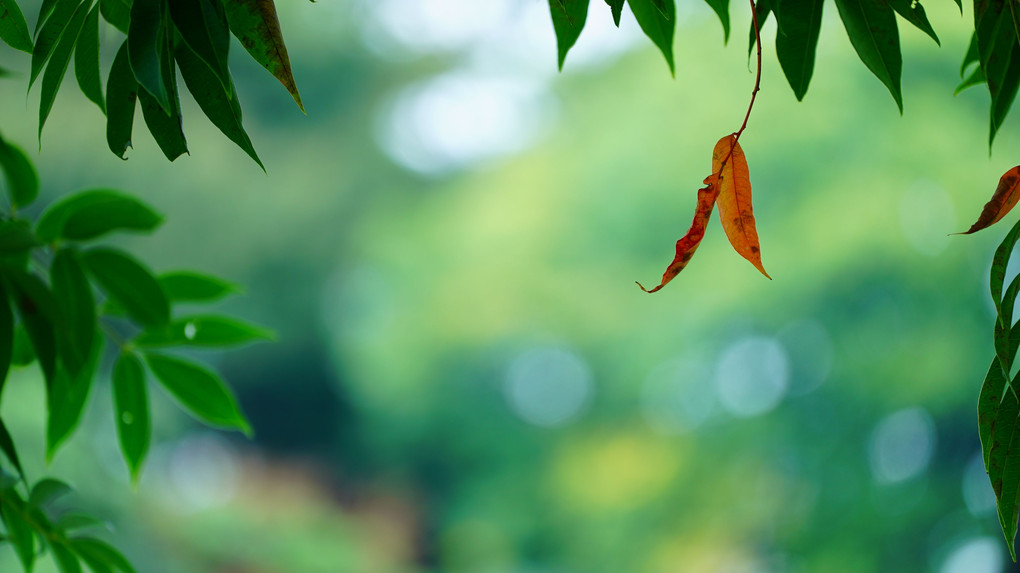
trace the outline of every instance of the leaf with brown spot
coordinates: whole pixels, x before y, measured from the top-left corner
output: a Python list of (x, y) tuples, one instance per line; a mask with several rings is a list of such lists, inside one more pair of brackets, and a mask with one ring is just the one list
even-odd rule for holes
[(640, 282), (636, 284), (646, 292), (653, 293), (661, 289), (686, 267), (699, 245), (703, 237), (719, 193), (719, 188), (714, 173), (703, 181), (707, 185), (698, 191), (698, 199), (693, 221), (689, 230), (676, 244), (676, 254), (674, 259), (667, 268), (659, 285), (650, 290), (645, 288)]
[(956, 234), (970, 234), (988, 227), (1002, 219), (1017, 203), (1020, 198), (1020, 165), (1009, 170), (1001, 177), (997, 187), (991, 199), (987, 202), (977, 220), (966, 232)]
[(729, 240), (736, 252), (752, 263), (762, 274), (771, 279), (762, 266), (760, 247), (753, 213), (749, 172), (745, 156), (734, 135), (731, 134), (719, 140), (713, 150), (712, 169), (719, 182), (719, 192), (716, 201), (719, 207), (722, 225)]
[(291, 66), (273, 0), (225, 0), (224, 4), (229, 28), (252, 57), (278, 79), (292, 96), (300, 109), (305, 111), (292, 73)]

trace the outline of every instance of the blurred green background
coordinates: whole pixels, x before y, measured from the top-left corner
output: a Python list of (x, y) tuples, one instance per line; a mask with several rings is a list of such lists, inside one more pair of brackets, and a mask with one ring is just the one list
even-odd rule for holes
[[(126, 163), (105, 150), (102, 116), (67, 82), (48, 123), (37, 159), (48, 198), (85, 187), (110, 186), (138, 194), (168, 215), (157, 235), (120, 241), (160, 271), (189, 266), (247, 284), (247, 294), (224, 309), (277, 330), (278, 342), (206, 357), (233, 385), (255, 429), (255, 440), (200, 427), (154, 390), (155, 446), (139, 488), (132, 489), (117, 450), (106, 376), (94, 391), (83, 427), (47, 468), (44, 462), (44, 399), (35, 370), (16, 372), (2, 408), (33, 475), (61, 476), (80, 490), (70, 502), (110, 520), (113, 539), (144, 572), (160, 573), (277, 573), (897, 572), (990, 573), (1006, 570), (1008, 559), (980, 458), (975, 415), (978, 389), (992, 353), (987, 271), (1004, 225), (973, 236), (946, 236), (967, 228), (1020, 151), (1016, 113), (987, 153), (988, 97), (982, 86), (953, 97), (971, 18), (950, 2), (926, 5), (943, 48), (903, 22), (905, 115), (856, 57), (829, 3), (807, 101), (797, 103), (772, 53), (775, 21), (766, 25), (762, 91), (742, 143), (750, 165), (767, 281), (733, 251), (715, 221), (692, 264), (663, 293), (645, 296), (632, 281), (655, 284), (688, 225), (715, 141), (739, 127), (755, 76), (747, 60), (747, 9), (737, 1), (729, 46), (707, 4), (679, 2), (676, 80), (627, 12), (618, 31), (600, 1), (560, 75), (547, 3), (540, 0), (326, 0), (278, 4), (307, 118), (273, 79), (236, 48), (231, 59), (249, 133), (268, 169), (268, 176), (210, 125), (186, 95), (184, 119), (192, 153), (169, 165), (142, 128)], [(36, 104), (23, 75), (2, 82), (4, 136), (34, 150)], [(12, 552), (0, 548), (0, 572), (18, 570)], [(4, 60), (27, 74), (28, 58), (6, 51)], [(119, 39), (110, 29), (102, 47), (108, 64)]]

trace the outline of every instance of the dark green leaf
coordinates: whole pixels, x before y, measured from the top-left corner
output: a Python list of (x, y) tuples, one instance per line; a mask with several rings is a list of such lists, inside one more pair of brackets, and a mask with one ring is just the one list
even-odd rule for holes
[(230, 34), (222, 1), (216, 0), (175, 0), (169, 3), (171, 16), (184, 42), (191, 50), (207, 67), (220, 85), (219, 93), (225, 93), (225, 99), (232, 99), (234, 95), (228, 64), (228, 57), (230, 42)]
[(615, 25), (619, 28), (623, 7), (626, 0), (605, 0), (608, 5), (610, 6)]
[(50, 549), (56, 563), (61, 573), (81, 573), (82, 569), (78, 557), (66, 546), (61, 542), (56, 542), (51, 540), (49, 543)]
[(35, 356), (30, 337), (28, 335), (24, 325), (19, 325), (15, 328), (14, 335), (14, 341), (11, 361), (12, 365), (21, 367), (29, 365), (35, 360)]
[(991, 99), (989, 144), (990, 146), (1010, 107), (1020, 86), (1020, 57), (1017, 37), (1012, 15), (1001, 0), (980, 0), (975, 2), (975, 33), (981, 68), (987, 83)]
[(42, 131), (68, 67), (76, 43), (88, 13), (88, 1), (80, 4), (51, 53), (50, 60), (42, 79), (38, 132), (40, 140)]
[(98, 248), (83, 252), (80, 258), (87, 269), (108, 296), (122, 306), (134, 320), (145, 326), (158, 327), (167, 323), (169, 319), (169, 304), (163, 290), (150, 271), (133, 258), (120, 251), (108, 248)]
[(23, 481), (27, 481), (25, 477), (24, 471), (17, 453), (14, 442), (2, 419), (0, 419), (0, 450), (11, 464), (17, 471)]
[(100, 0), (99, 4), (101, 13), (104, 19), (126, 35), (129, 31), (130, 13), (132, 4), (130, 0)]
[(270, 331), (229, 317), (219, 315), (199, 315), (176, 319), (166, 326), (157, 330), (147, 330), (137, 337), (135, 341), (138, 346), (145, 347), (184, 346), (200, 346), (215, 347), (232, 346), (262, 340), (271, 340), (274, 334)]
[(583, 29), (586, 22), (589, 0), (549, 0), (549, 4), (558, 47), (558, 66), (561, 71), (568, 51), (575, 43)]
[[(241, 110), (235, 93), (233, 98), (226, 92), (212, 70), (185, 45), (179, 45), (176, 51), (176, 58), (183, 78), (190, 92), (204, 113), (219, 130), (244, 151), (261, 167), (265, 169), (241, 123)], [(232, 83), (229, 91), (233, 92)]]
[(130, 471), (133, 480), (137, 482), (151, 442), (151, 426), (144, 368), (140, 359), (134, 353), (124, 352), (120, 356), (115, 366), (112, 377), (114, 408), (121, 451)]
[(154, 98), (144, 91), (139, 92), (138, 97), (142, 110), (145, 122), (151, 134), (167, 158), (172, 161), (181, 155), (188, 152), (186, 139), (183, 132), (179, 108), (179, 103), (176, 99), (176, 86), (174, 82), (174, 96), (173, 107), (170, 117), (166, 115)]
[(152, 232), (163, 222), (163, 217), (157, 213), (147, 204), (132, 196), (114, 190), (104, 189), (92, 189), (67, 196), (52, 204), (41, 215), (36, 227), (36, 233), (40, 240), (48, 243), (60, 239), (82, 241), (96, 238), (110, 232), (119, 230), (143, 232)]
[(1001, 322), (1002, 312), (1003, 289), (1006, 270), (1010, 256), (1017, 242), (1020, 238), (1020, 220), (1012, 228), (997, 248), (994, 254), (990, 271), (990, 292), (1000, 324), (1005, 327), (1011, 326)]
[(675, 77), (675, 68), (673, 54), (673, 40), (676, 22), (674, 0), (628, 0), (631, 9), (643, 32), (662, 52), (669, 66), (671, 72)]
[(15, 490), (11, 488), (4, 492), (0, 505), (0, 514), (3, 518), (7, 531), (8, 536), (19, 558), (26, 573), (31, 573), (35, 560), (35, 538), (31, 527), (24, 517), (25, 506)]
[(970, 64), (980, 64), (980, 58), (976, 33), (972, 35), (971, 40), (967, 51), (960, 67), (960, 75), (962, 79), (966, 75), (966, 71)]
[(57, 304), (45, 283), (34, 274), (18, 274), (12, 275), (14, 291), (11, 293), (14, 298), (18, 312), (48, 385), (52, 384), (55, 376), (57, 359), (55, 325), (59, 322)]
[(47, 505), (57, 499), (73, 492), (72, 488), (67, 484), (59, 480), (48, 478), (43, 478), (32, 487), (28, 502), (30, 506), (37, 508)]
[(211, 425), (238, 429), (247, 434), (251, 431), (249, 424), (241, 413), (231, 392), (216, 374), (193, 363), (177, 358), (155, 354), (146, 354), (146, 359), (151, 370), (170, 394), (174, 396), (180, 404), (197, 418)]
[(58, 0), (42, 0), (35, 28), (35, 34), (38, 34), (43, 25), (53, 13)]
[(11, 47), (24, 52), (33, 53), (33, 43), (24, 17), (16, 0), (0, 0), (0, 38)]
[(0, 139), (0, 165), (3, 169), (7, 184), (7, 191), (14, 207), (22, 207), (31, 204), (39, 194), (39, 181), (37, 173), (24, 151), (15, 145)]
[(798, 100), (802, 100), (806, 94), (813, 72), (816, 50), (822, 19), (824, 0), (780, 0), (774, 7), (778, 29), (776, 36), (776, 53), (786, 77)]
[(190, 271), (178, 271), (161, 274), (158, 279), (169, 299), (174, 302), (211, 302), (222, 298), (228, 295), (241, 292), (241, 288), (237, 285), (212, 276)]
[(954, 95), (957, 95), (969, 87), (986, 83), (986, 79), (980, 67), (976, 67), (970, 76), (963, 80), (954, 90)]
[[(51, 56), (62, 35), (80, 6), (79, 2), (72, 0), (64, 0), (51, 6), (52, 12), (42, 25), (36, 38), (32, 54), (29, 90)], [(38, 22), (43, 22), (42, 17)]]
[(133, 145), (131, 140), (138, 89), (138, 85), (130, 68), (126, 40), (116, 55), (109, 74), (107, 85), (107, 126), (106, 130), (108, 146), (115, 155), (122, 159), (126, 159), (125, 154), (127, 149)]
[(707, 4), (711, 7), (718, 17), (722, 25), (724, 32), (724, 43), (728, 43), (730, 31), (729, 0), (705, 0)]
[(134, 0), (132, 4), (127, 42), (130, 65), (138, 84), (151, 96), (150, 100), (168, 117), (171, 113), (170, 92), (166, 83), (163, 69), (166, 43), (168, 34), (167, 7), (165, 0)]
[(49, 413), (47, 429), (47, 460), (51, 460), (59, 448), (73, 433), (78, 426), (91, 389), (103, 346), (103, 338), (97, 332), (95, 336), (96, 342), (93, 346), (85, 364), (73, 377), (62, 368), (58, 368), (53, 384), (52, 390), (49, 394)]
[(20, 220), (7, 220), (0, 223), (0, 255), (9, 255), (27, 252), (36, 247), (41, 246), (40, 242), (32, 232), (28, 222)]
[(894, 12), (885, 0), (836, 0), (837, 8), (851, 42), (860, 58), (874, 75), (888, 87), (902, 114), (901, 72), (902, 62), (897, 26)]
[(8, 375), (12, 361), (14, 334), (14, 317), (10, 306), (10, 302), (2, 283), (0, 283), (0, 398), (2, 398), (2, 391)]
[(902, 17), (934, 40), (937, 45), (941, 45), (936, 33), (929, 22), (923, 7), (918, 0), (888, 0), (891, 7)]
[(97, 4), (88, 14), (75, 49), (75, 74), (79, 87), (85, 96), (96, 104), (105, 114), (106, 106), (102, 91), (102, 85), (100, 69), (99, 16), (99, 5)]
[(121, 573), (136, 573), (134, 569), (121, 553), (105, 542), (95, 538), (85, 537), (78, 537), (68, 540), (72, 548), (95, 572), (99, 573), (102, 569), (97, 568), (97, 564), (105, 566), (110, 570), (115, 570)]
[(57, 330), (58, 347), (64, 366), (70, 375), (76, 375), (85, 364), (92, 349), (95, 339), (96, 320), (95, 303), (89, 281), (75, 251), (71, 249), (59, 249), (51, 264), (51, 286), (59, 307), (62, 321)]
[(302, 102), (294, 80), (288, 55), (273, 0), (223, 0), (230, 30), (240, 41), (242, 45), (257, 62), (265, 68), (280, 81), (292, 96), (300, 109), (304, 111)]

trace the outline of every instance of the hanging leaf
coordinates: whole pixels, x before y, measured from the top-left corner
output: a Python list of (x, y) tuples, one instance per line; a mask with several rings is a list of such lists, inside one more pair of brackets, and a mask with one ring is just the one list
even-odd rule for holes
[(822, 19), (824, 0), (811, 0), (795, 1), (787, 0), (777, 2), (774, 8), (776, 14), (778, 30), (776, 36), (776, 54), (786, 77), (798, 101), (803, 100), (812, 77), (816, 51)]
[(177, 271), (161, 274), (158, 279), (168, 298), (174, 302), (211, 302), (222, 298), (228, 295), (241, 292), (241, 287), (233, 283), (205, 274), (189, 271)]
[(13, 354), (14, 334), (14, 318), (9, 299), (6, 290), (0, 281), (0, 402), (2, 402), (2, 393), (12, 361)]
[(48, 399), (49, 413), (47, 428), (47, 461), (51, 460), (61, 445), (71, 436), (78, 426), (90, 393), (103, 346), (103, 339), (101, 335), (95, 334), (96, 342), (93, 346), (84, 366), (74, 375), (69, 374), (64, 368), (58, 368)]
[(769, 15), (773, 10), (772, 5), (772, 0), (758, 0), (755, 4), (755, 17), (752, 21), (749, 27), (749, 36), (748, 55), (749, 59), (755, 47), (757, 35), (755, 28), (755, 22), (757, 22), (759, 33), (763, 28), (768, 19)]
[(762, 264), (759, 240), (757, 234), (752, 205), (749, 172), (745, 156), (734, 135), (729, 135), (719, 140), (713, 151), (713, 173), (718, 176), (719, 193), (716, 200), (720, 211), (720, 219), (725, 232), (731, 244), (736, 251), (755, 266), (762, 274), (771, 279)]
[(157, 213), (147, 204), (132, 196), (118, 191), (106, 189), (94, 189), (79, 192), (62, 198), (48, 207), (41, 215), (36, 226), (36, 235), (46, 243), (61, 240), (83, 241), (97, 238), (109, 232), (122, 231), (151, 232), (163, 223), (163, 217)]
[(132, 4), (127, 42), (130, 66), (138, 83), (151, 97), (150, 101), (155, 103), (165, 116), (172, 114), (169, 87), (166, 82), (163, 71), (165, 52), (164, 46), (168, 35), (167, 8), (165, 0), (134, 0)]
[(109, 248), (95, 248), (82, 253), (81, 259), (87, 269), (108, 296), (125, 309), (130, 316), (145, 326), (158, 327), (168, 323), (170, 313), (169, 304), (159, 284), (150, 271), (133, 258), (121, 251)]
[(132, 134), (137, 95), (139, 89), (130, 67), (126, 40), (121, 46), (116, 55), (109, 74), (107, 85), (107, 125), (106, 130), (108, 146), (113, 153), (122, 159), (126, 159), (125, 155), (127, 148), (132, 147)]
[[(244, 151), (264, 170), (265, 169), (241, 123), (241, 111), (235, 92), (232, 98), (224, 90), (220, 82), (210, 68), (185, 45), (179, 45), (176, 50), (176, 60), (188, 89), (204, 113), (219, 130)], [(231, 83), (229, 94), (234, 91)]]
[(930, 37), (940, 46), (940, 41), (927, 18), (924, 8), (918, 0), (888, 0), (891, 7), (902, 17)]
[(52, 290), (58, 304), (63, 321), (59, 326), (57, 333), (58, 348), (64, 365), (70, 375), (75, 376), (85, 364), (92, 349), (95, 339), (95, 330), (97, 326), (94, 301), (90, 284), (78, 258), (77, 252), (71, 249), (60, 249), (53, 258), (50, 272)]
[(620, 19), (622, 15), (622, 11), (625, 0), (605, 0), (608, 5), (610, 6), (615, 25), (618, 27), (620, 26)]
[(631, 10), (643, 32), (662, 52), (669, 66), (671, 72), (675, 77), (675, 69), (673, 53), (673, 41), (676, 23), (675, 8), (674, 0), (628, 0)]
[(76, 79), (80, 89), (85, 96), (96, 104), (105, 115), (106, 109), (105, 101), (103, 95), (100, 68), (99, 15), (99, 5), (97, 4), (89, 13), (85, 21), (75, 48), (75, 71)]
[(81, 5), (78, 1), (65, 1), (57, 2), (51, 7), (52, 13), (44, 20), (40, 17), (39, 21), (42, 25), (36, 38), (32, 54), (29, 88), (30, 89), (50, 58), (57, 44)]
[[(1000, 321), (1003, 314), (1001, 309), (1002, 299), (1002, 291), (1004, 284), (1006, 271), (1010, 256), (1020, 236), (1020, 221), (1018, 221), (1002, 241), (994, 253), (990, 273), (990, 281), (989, 279), (991, 297)], [(1002, 326), (1009, 326), (1003, 323)]]
[(78, 558), (68, 547), (63, 544), (63, 540), (58, 541), (50, 540), (48, 544), (54, 559), (61, 573), (82, 573), (82, 568)]
[(274, 337), (271, 331), (226, 316), (216, 315), (199, 315), (176, 319), (163, 328), (145, 331), (134, 340), (139, 347), (191, 346), (202, 347), (218, 347), (233, 346), (263, 340), (270, 340)]
[(21, 148), (0, 138), (0, 165), (3, 169), (7, 186), (7, 191), (12, 204), (16, 208), (26, 206), (32, 203), (38, 195), (39, 189), (39, 181), (37, 173), (33, 165)]
[[(188, 152), (186, 139), (183, 132), (179, 108), (179, 102), (174, 101), (170, 116), (166, 115), (155, 98), (144, 91), (139, 91), (138, 98), (146, 125), (163, 153), (171, 161)], [(176, 95), (176, 84), (173, 89)]]
[(674, 259), (668, 266), (662, 277), (660, 284), (649, 290), (639, 283), (639, 287), (646, 292), (653, 293), (661, 289), (686, 267), (702, 240), (713, 210), (720, 188), (717, 183), (715, 173), (704, 180), (705, 186), (698, 191), (696, 211), (691, 226), (687, 232), (676, 244), (676, 253)]
[(72, 549), (97, 573), (103, 565), (110, 570), (115, 570), (119, 573), (136, 573), (136, 571), (122, 554), (104, 541), (95, 538), (85, 537), (77, 537), (69, 540)]
[(722, 25), (724, 33), (724, 44), (728, 42), (730, 31), (729, 0), (705, 0), (708, 5), (716, 14)]
[(138, 356), (131, 352), (122, 352), (114, 368), (112, 379), (114, 406), (114, 411), (121, 450), (134, 482), (137, 482), (150, 446), (151, 438), (151, 425), (144, 367)]
[(56, 345), (55, 324), (59, 322), (57, 304), (45, 283), (34, 274), (20, 273), (12, 275), (14, 292), (12, 292), (21, 320), (48, 385), (52, 384), (56, 371), (56, 362), (57, 356)]
[(1017, 203), (1020, 198), (1020, 166), (1016, 166), (1002, 175), (991, 199), (987, 202), (977, 220), (967, 231), (957, 234), (970, 234), (981, 230), (1001, 220)]
[(144, 355), (152, 372), (172, 396), (188, 411), (200, 420), (214, 426), (239, 429), (246, 434), (251, 434), (251, 428), (241, 412), (231, 392), (216, 374), (197, 365), (181, 359), (157, 354)]
[(31, 526), (25, 519), (24, 515), (25, 505), (16, 491), (11, 487), (4, 492), (4, 496), (0, 500), (0, 514), (6, 527), (8, 538), (14, 549), (26, 573), (32, 573), (35, 557), (35, 538)]
[(552, 17), (552, 21), (557, 39), (558, 51), (558, 66), (561, 71), (567, 54), (577, 40), (585, 25), (588, 10), (589, 0), (549, 0), (549, 5)]
[(15, 468), (22, 480), (27, 482), (25, 475), (12, 438), (2, 419), (0, 419), (0, 452), (2, 452), (10, 464)]
[(24, 52), (33, 53), (33, 43), (24, 17), (16, 0), (0, 0), (0, 38), (11, 47)]
[(184, 42), (190, 49), (209, 69), (221, 86), (221, 92), (226, 94), (226, 99), (232, 99), (234, 95), (228, 64), (228, 57), (230, 42), (230, 35), (223, 3), (218, 0), (175, 0), (169, 3), (171, 17)]
[(88, 14), (88, 1), (79, 5), (51, 53), (50, 60), (42, 79), (41, 94), (39, 114), (38, 135), (41, 141), (41, 134), (46, 120), (49, 114), (71, 59), (72, 53)]
[(99, 3), (101, 13), (104, 19), (120, 31), (126, 35), (129, 31), (131, 0), (100, 0)]
[(836, 0), (837, 8), (852, 45), (862, 61), (876, 77), (885, 84), (894, 98), (901, 113), (903, 109), (900, 83), (902, 62), (897, 25), (894, 12), (885, 0)]
[(1006, 8), (1006, 3), (1000, 1), (980, 0), (975, 2), (975, 34), (981, 69), (986, 80), (991, 98), (989, 140), (991, 145), (1015, 98), (1020, 82), (1020, 49), (1012, 16)]
[(224, 0), (224, 5), (230, 30), (239, 40), (242, 45), (255, 60), (277, 78), (292, 96), (300, 109), (304, 109), (292, 72), (289, 58), (273, 0)]

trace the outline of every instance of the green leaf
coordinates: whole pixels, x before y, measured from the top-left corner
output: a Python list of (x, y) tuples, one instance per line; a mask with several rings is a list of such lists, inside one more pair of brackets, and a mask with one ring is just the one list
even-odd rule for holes
[(1011, 326), (1001, 322), (1002, 312), (1002, 294), (1008, 262), (1011, 254), (1017, 242), (1020, 238), (1020, 220), (1012, 228), (997, 248), (994, 254), (990, 271), (990, 292), (1000, 324), (1006, 327)]
[(88, 0), (78, 7), (54, 48), (42, 80), (38, 132), (40, 140), (42, 131), (68, 67), (76, 43), (88, 13)]
[(2, 398), (2, 391), (8, 375), (12, 361), (14, 334), (14, 317), (10, 306), (10, 302), (5, 289), (0, 282), (0, 398)]
[(139, 91), (138, 96), (145, 122), (150, 132), (167, 159), (171, 161), (188, 152), (186, 140), (183, 132), (179, 108), (179, 104), (176, 100), (176, 85), (174, 85), (174, 97), (173, 108), (169, 117), (165, 114), (156, 100), (145, 91)]
[(11, 47), (24, 52), (33, 53), (33, 43), (24, 17), (16, 0), (0, 0), (0, 38)]
[(36, 234), (40, 240), (49, 243), (60, 239), (78, 241), (94, 239), (110, 232), (121, 231), (151, 232), (163, 223), (163, 217), (152, 209), (149, 205), (134, 197), (118, 191), (107, 189), (93, 189), (76, 193), (65, 197), (50, 205), (40, 217), (36, 227)]
[(8, 255), (25, 253), (36, 247), (42, 245), (32, 232), (28, 222), (21, 220), (7, 220), (0, 223), (0, 255)]
[(51, 285), (63, 320), (57, 331), (58, 346), (64, 366), (73, 377), (85, 364), (95, 341), (96, 320), (95, 303), (90, 284), (76, 252), (72, 249), (60, 249), (56, 254), (51, 264)]
[(125, 34), (129, 32), (130, 14), (132, 4), (130, 0), (100, 0), (99, 4), (101, 13), (104, 19), (116, 28)]
[[(32, 54), (29, 90), (50, 58), (57, 44), (80, 6), (80, 2), (64, 0), (60, 2), (56, 2), (49, 8), (53, 11), (45, 21), (40, 17), (41, 28), (38, 32)], [(45, 11), (46, 3), (41, 14)]]
[(106, 523), (95, 517), (86, 514), (70, 512), (61, 514), (57, 519), (55, 523), (55, 527), (62, 532), (68, 532), (76, 530), (98, 527), (109, 527)]
[(136, 573), (136, 571), (121, 553), (105, 542), (95, 538), (87, 537), (76, 537), (69, 540), (72, 549), (97, 573), (101, 570), (96, 565), (106, 566), (108, 570), (115, 570), (121, 573)]
[(107, 248), (95, 248), (82, 253), (81, 259), (87, 269), (108, 296), (122, 306), (131, 317), (143, 325), (151, 327), (158, 327), (167, 323), (170, 315), (169, 303), (162, 289), (150, 271), (133, 258), (118, 250)]
[(230, 35), (223, 3), (217, 0), (175, 0), (169, 3), (171, 16), (184, 42), (190, 49), (208, 68), (213, 76), (219, 83), (221, 88), (218, 93), (224, 93), (227, 101), (235, 96), (228, 66), (228, 57), (230, 42)]
[(38, 35), (43, 25), (53, 13), (57, 3), (57, 0), (42, 0), (35, 28), (35, 34)]
[(817, 44), (821, 27), (824, 0), (780, 0), (774, 7), (778, 29), (776, 36), (776, 53), (786, 77), (798, 101), (804, 100), (813, 72)]
[(265, 169), (241, 123), (241, 110), (235, 93), (233, 98), (229, 94), (234, 93), (232, 82), (228, 91), (224, 91), (220, 81), (209, 67), (193, 53), (187, 45), (178, 45), (176, 52), (176, 60), (188, 89), (204, 113), (219, 130), (244, 151), (261, 167)]
[(66, 546), (61, 542), (55, 542), (51, 540), (49, 544), (50, 549), (56, 563), (61, 573), (81, 573), (82, 569), (78, 557)]
[(169, 299), (174, 302), (211, 302), (232, 294), (239, 293), (242, 289), (237, 285), (210, 275), (189, 271), (176, 271), (161, 274), (158, 279)]
[(32, 487), (28, 502), (29, 506), (40, 508), (52, 502), (58, 498), (68, 495), (74, 491), (69, 485), (62, 481), (50, 478), (43, 478)]
[(231, 346), (263, 340), (270, 340), (274, 337), (271, 331), (223, 315), (197, 315), (176, 319), (162, 329), (145, 331), (135, 339), (135, 343), (141, 347), (189, 346), (202, 347), (218, 347)]
[(574, 44), (585, 26), (588, 8), (589, 0), (549, 0), (549, 4), (553, 25), (557, 39), (558, 51), (558, 66), (561, 71), (567, 54)]
[(130, 67), (126, 40), (121, 46), (116, 55), (110, 71), (107, 83), (107, 125), (106, 130), (108, 146), (113, 153), (122, 159), (126, 159), (125, 155), (127, 148), (132, 147), (132, 134), (137, 95), (139, 89)]
[(73, 377), (62, 368), (58, 368), (53, 384), (52, 390), (49, 394), (49, 413), (47, 429), (47, 461), (51, 460), (59, 448), (73, 433), (78, 426), (91, 389), (103, 346), (103, 338), (97, 332), (96, 339), (85, 365)]
[(37, 173), (33, 165), (21, 148), (0, 138), (0, 165), (3, 169), (7, 185), (7, 189), (12, 205), (16, 207), (22, 207), (30, 204), (38, 197), (39, 187), (39, 181)]
[(114, 368), (112, 380), (114, 405), (119, 441), (124, 459), (130, 471), (133, 481), (137, 482), (150, 446), (151, 438), (151, 425), (144, 367), (136, 354), (129, 352), (125, 352), (120, 355)]
[(671, 72), (675, 77), (675, 69), (673, 53), (673, 39), (676, 25), (675, 6), (674, 0), (628, 0), (631, 10), (643, 32), (662, 52), (669, 66)]
[(300, 109), (305, 111), (294, 80), (288, 55), (273, 0), (223, 0), (230, 31), (239, 39), (242, 45), (256, 61), (276, 77), (292, 96)]
[(622, 11), (625, 1), (626, 0), (605, 0), (608, 5), (610, 6), (615, 25), (619, 27), (620, 23), (620, 19), (622, 15)]
[(55, 325), (59, 322), (57, 304), (45, 283), (34, 274), (19, 273), (12, 275), (14, 292), (12, 292), (18, 312), (48, 385), (52, 385), (55, 376), (57, 359)]
[[(758, 25), (759, 31), (763, 29), (767, 21), (770, 14), (773, 10), (772, 5), (772, 0), (758, 0), (755, 4), (755, 19)], [(748, 58), (754, 50), (756, 42), (755, 21), (752, 21), (749, 27), (749, 35)]]
[(724, 32), (724, 43), (728, 43), (730, 31), (729, 0), (705, 0), (707, 4), (711, 7), (718, 17), (722, 25)]
[(967, 51), (960, 67), (960, 75), (962, 79), (966, 75), (966, 71), (970, 64), (976, 63), (980, 65), (980, 58), (976, 33), (972, 35), (971, 40)]
[(102, 83), (100, 69), (99, 12), (98, 3), (89, 13), (80, 34), (75, 50), (75, 74), (79, 87), (84, 95), (98, 106), (105, 115), (106, 107), (102, 89)]
[(14, 442), (8, 430), (4, 424), (2, 419), (0, 419), (0, 452), (2, 452), (10, 463), (17, 471), (23, 481), (27, 482), (24, 471), (17, 453)]
[(963, 80), (954, 90), (954, 96), (959, 94), (964, 90), (970, 87), (986, 83), (986, 79), (980, 67), (976, 67), (970, 76)]
[(230, 391), (216, 374), (193, 363), (177, 358), (147, 352), (146, 359), (152, 372), (172, 396), (187, 410), (200, 420), (214, 426), (239, 429), (250, 436), (251, 428), (247, 421), (241, 413), (235, 399)]
[(127, 42), (130, 66), (139, 85), (151, 96), (150, 101), (155, 103), (165, 116), (171, 115), (171, 102), (163, 68), (165, 53), (164, 47), (168, 36), (167, 7), (165, 0), (134, 0), (132, 4)]
[(14, 336), (14, 341), (11, 360), (12, 366), (17, 366), (21, 367), (29, 365), (36, 359), (29, 335), (28, 335), (24, 325), (19, 325), (15, 327)]
[(936, 33), (929, 22), (923, 7), (918, 0), (888, 0), (890, 6), (902, 17), (930, 37), (940, 46), (940, 41)]
[(862, 61), (877, 78), (885, 84), (891, 93), (901, 113), (903, 109), (901, 88), (900, 84), (902, 63), (897, 25), (894, 12), (885, 0), (836, 0), (837, 8), (851, 42)]
[(35, 557), (35, 538), (31, 527), (24, 517), (25, 506), (15, 490), (11, 488), (4, 492), (4, 496), (0, 500), (0, 515), (3, 519), (6, 527), (8, 536), (26, 573), (32, 573)]
[(991, 98), (989, 145), (991, 145), (1015, 98), (1020, 82), (1020, 48), (1012, 15), (1005, 7), (1005, 2), (986, 0), (975, 1), (975, 32), (982, 71), (986, 80)]

